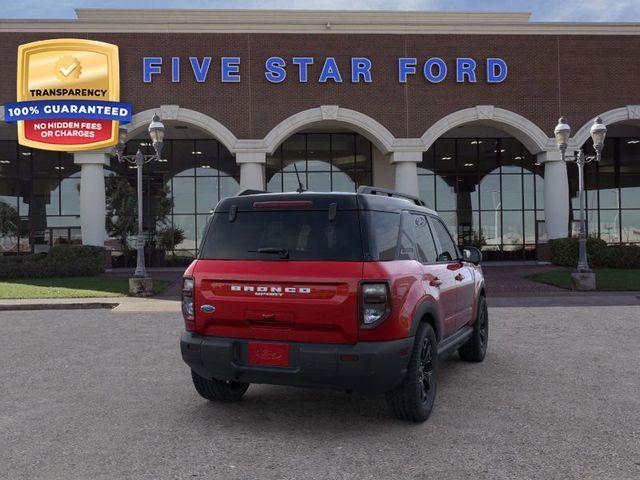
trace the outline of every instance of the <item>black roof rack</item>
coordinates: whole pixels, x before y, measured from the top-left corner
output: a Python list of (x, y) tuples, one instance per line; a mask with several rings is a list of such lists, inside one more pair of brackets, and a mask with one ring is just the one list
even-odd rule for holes
[(357, 191), (358, 194), (365, 194), (378, 195), (390, 197), (401, 198), (412, 202), (419, 206), (426, 207), (426, 203), (419, 198), (411, 195), (402, 193), (389, 189), (382, 188), (369, 186), (360, 186)]

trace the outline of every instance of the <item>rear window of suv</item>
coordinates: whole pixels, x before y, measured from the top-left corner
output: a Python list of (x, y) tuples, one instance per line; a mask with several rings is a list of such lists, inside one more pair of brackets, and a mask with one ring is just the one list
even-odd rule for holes
[(254, 260), (279, 261), (286, 258), (295, 261), (362, 261), (363, 257), (360, 227), (357, 211), (337, 211), (334, 219), (330, 220), (327, 210), (281, 211), (239, 211), (231, 222), (227, 212), (214, 213), (204, 241), (200, 258), (205, 259), (238, 260)]

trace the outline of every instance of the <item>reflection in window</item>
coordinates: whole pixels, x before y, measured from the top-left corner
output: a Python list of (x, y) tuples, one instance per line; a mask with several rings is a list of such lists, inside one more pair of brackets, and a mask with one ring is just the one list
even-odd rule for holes
[[(240, 171), (233, 155), (219, 142), (213, 139), (196, 139), (194, 140), (166, 140), (163, 149), (161, 161), (155, 161), (145, 165), (143, 172), (143, 184), (145, 203), (145, 225), (154, 224), (155, 235), (170, 228), (181, 230), (184, 239), (173, 247), (172, 251), (166, 253), (164, 257), (166, 261), (175, 261), (183, 264), (196, 255), (203, 230), (206, 226), (210, 211), (214, 208), (221, 199), (238, 194)], [(167, 217), (163, 219), (157, 218), (157, 209), (154, 205), (159, 195), (164, 197), (172, 204)], [(127, 177), (131, 185), (135, 187), (136, 169), (123, 168), (115, 163), (112, 167), (119, 176)], [(133, 140), (127, 143), (127, 150), (134, 153), (139, 148), (145, 153), (151, 153), (151, 147), (146, 140)]]
[[(596, 236), (609, 243), (639, 243), (636, 212), (640, 209), (640, 138), (626, 137), (607, 137), (601, 161), (589, 164), (585, 171), (585, 188), (587, 212), (587, 228), (590, 235)], [(579, 215), (578, 175), (577, 167), (573, 164), (568, 164), (569, 185), (572, 209), (571, 211), (573, 232), (577, 233)], [(586, 152), (593, 151), (590, 139), (583, 147)]]
[(534, 163), (534, 158), (518, 140), (510, 138), (440, 138), (423, 156), (423, 160), (418, 166), (420, 196), (429, 207), (436, 209), (452, 232), (457, 232), (457, 240), (460, 245), (476, 245), (484, 251), (487, 259), (519, 258), (534, 258), (537, 241), (536, 218), (540, 215), (543, 219), (543, 182), (542, 169)]
[(296, 170), (304, 187), (309, 190), (324, 192), (335, 191), (355, 191), (359, 185), (372, 185), (372, 144), (362, 136), (352, 133), (303, 133), (291, 136), (272, 155), (267, 157), (266, 169), (267, 190), (272, 192), (293, 191), (299, 188)]

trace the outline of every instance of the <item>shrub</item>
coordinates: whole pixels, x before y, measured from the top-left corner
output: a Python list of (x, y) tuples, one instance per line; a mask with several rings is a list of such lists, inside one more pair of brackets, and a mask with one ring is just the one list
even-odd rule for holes
[(183, 229), (176, 227), (168, 227), (158, 232), (158, 239), (157, 244), (159, 248), (165, 251), (172, 251), (176, 246), (180, 244), (185, 240), (184, 231)]
[[(590, 267), (623, 268), (640, 268), (640, 246), (628, 245), (607, 245), (605, 241), (594, 237), (588, 237), (587, 242), (587, 255)], [(555, 264), (562, 266), (575, 267), (578, 261), (578, 238), (566, 238), (551, 240), (551, 261)]]
[(0, 257), (0, 278), (36, 278), (82, 276), (91, 276), (100, 274), (104, 272), (106, 249), (102, 247), (70, 245), (58, 245), (51, 248), (48, 254), (36, 254), (6, 257)]
[(594, 266), (614, 268), (640, 268), (640, 246), (632, 245), (611, 245), (594, 255)]

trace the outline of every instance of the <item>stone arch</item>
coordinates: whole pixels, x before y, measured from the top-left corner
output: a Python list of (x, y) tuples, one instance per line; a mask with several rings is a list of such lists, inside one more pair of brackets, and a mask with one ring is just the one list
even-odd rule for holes
[(190, 124), (208, 133), (223, 144), (231, 153), (235, 154), (237, 147), (237, 138), (232, 132), (221, 123), (213, 118), (200, 112), (175, 105), (162, 105), (158, 108), (145, 110), (137, 113), (132, 116), (132, 122), (127, 125), (127, 129), (130, 134), (146, 129), (154, 114), (158, 113), (163, 121), (177, 121)]
[(307, 127), (321, 122), (341, 124), (366, 137), (384, 154), (391, 152), (395, 141), (393, 134), (384, 126), (369, 116), (351, 109), (342, 108), (336, 105), (325, 105), (302, 111), (283, 120), (266, 135), (263, 140), (267, 152), (273, 153), (282, 142), (295, 133)]
[(503, 130), (517, 139), (533, 154), (554, 148), (554, 140), (546, 135), (543, 130), (526, 118), (516, 113), (490, 105), (482, 105), (456, 111), (440, 119), (425, 131), (421, 138), (426, 151), (440, 137), (453, 128), (473, 122), (494, 126)]
[[(605, 125), (610, 126), (608, 125), (631, 120), (636, 120), (640, 125), (640, 105), (627, 105), (627, 106), (614, 109), (605, 112), (599, 115)], [(574, 143), (574, 148), (577, 149), (581, 148), (590, 137), (590, 129), (595, 118), (593, 117), (580, 128), (575, 134), (572, 139)]]

